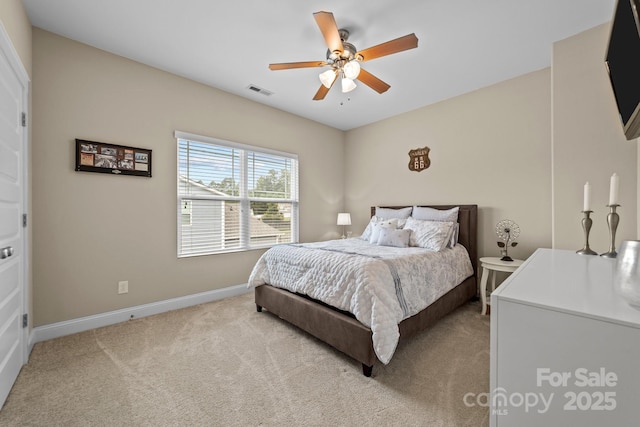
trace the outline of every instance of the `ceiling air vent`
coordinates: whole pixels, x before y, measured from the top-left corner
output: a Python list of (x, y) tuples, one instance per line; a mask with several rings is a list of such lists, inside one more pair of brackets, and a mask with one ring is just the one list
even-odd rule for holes
[(254, 92), (259, 93), (266, 96), (269, 96), (273, 94), (274, 93), (267, 90), (252, 84), (251, 84), (246, 88)]

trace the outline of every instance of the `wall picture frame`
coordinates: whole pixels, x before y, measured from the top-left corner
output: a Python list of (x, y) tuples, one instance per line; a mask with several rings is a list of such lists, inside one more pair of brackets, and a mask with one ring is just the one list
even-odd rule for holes
[(92, 141), (81, 139), (76, 139), (76, 147), (75, 152), (76, 154), (75, 171), (105, 173), (117, 175), (129, 175), (147, 177), (152, 177), (152, 150), (114, 144)]

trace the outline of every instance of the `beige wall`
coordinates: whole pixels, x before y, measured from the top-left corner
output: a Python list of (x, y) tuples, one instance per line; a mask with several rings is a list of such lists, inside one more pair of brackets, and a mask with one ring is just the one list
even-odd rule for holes
[[(36, 326), (245, 283), (261, 251), (176, 259), (176, 144), (173, 131), (180, 130), (299, 154), (300, 167), (300, 239), (306, 241), (337, 237), (336, 213), (343, 209), (343, 132), (137, 63), (38, 29), (33, 30), (33, 148), (34, 322)], [(74, 138), (153, 149), (153, 178), (113, 176), (74, 171)], [(117, 282), (129, 280), (129, 294), (117, 295)]]
[[(526, 75), (348, 132), (346, 140), (345, 179), (346, 208), (351, 210), (356, 233), (366, 225), (369, 205), (417, 203), (477, 203), (480, 208), (480, 256), (496, 255), (494, 224), (502, 218), (512, 219), (521, 226), (520, 245), (512, 251), (514, 256), (525, 257), (538, 247), (578, 250), (583, 246), (582, 218), (583, 186), (587, 180), (592, 186), (593, 227), (590, 242), (595, 251), (604, 252), (608, 249), (609, 237), (606, 219), (610, 175), (615, 172), (620, 176), (620, 222), (616, 242), (638, 236), (638, 163), (637, 143), (624, 140), (604, 62), (610, 24), (605, 24), (553, 44), (553, 63), (551, 68)], [(407, 169), (408, 150), (425, 146), (431, 147), (432, 166), (419, 174)]]
[[(35, 28), (33, 32), (33, 220), (34, 318), (36, 326), (243, 283), (262, 251), (181, 259), (176, 259), (175, 144), (172, 134), (176, 129), (300, 154), (301, 171), (301, 241), (338, 237), (335, 214), (343, 209), (352, 213), (354, 233), (360, 233), (368, 220), (369, 206), (379, 204), (474, 203), (479, 205), (480, 256), (497, 256), (495, 222), (508, 217), (521, 225), (520, 245), (510, 253), (524, 259), (540, 246), (577, 250), (583, 245), (580, 225), (583, 181), (592, 182), (595, 213), (592, 248), (604, 252), (608, 241), (605, 219), (609, 177), (615, 170), (621, 177), (621, 224), (617, 241), (637, 236), (637, 166), (640, 158), (635, 144), (623, 139), (602, 61), (609, 26), (603, 25), (554, 44), (553, 67), (521, 76), (492, 86), (360, 128), (342, 132), (98, 50)], [(154, 178), (114, 177), (73, 171), (73, 142), (75, 137), (154, 149)], [(408, 171), (408, 150), (430, 146), (431, 168), (419, 173)], [(119, 280), (130, 280), (130, 294), (116, 295)]]
[(32, 66), (32, 27), (25, 10), (22, 4), (21, 0), (0, 0), (0, 21), (8, 34), (29, 76), (31, 76)]
[(552, 73), (553, 87), (553, 192), (554, 206), (553, 215), (554, 237), (553, 247), (561, 249), (581, 249), (583, 242), (583, 233), (580, 223), (582, 216), (584, 183), (588, 180), (592, 187), (593, 226), (590, 237), (590, 247), (599, 253), (606, 252), (609, 246), (609, 235), (606, 220), (610, 177), (615, 171), (620, 177), (619, 209), (620, 219), (616, 240), (618, 244), (624, 240), (635, 239), (637, 234), (637, 142), (626, 141), (623, 134), (614, 99), (604, 63), (611, 24), (604, 24), (554, 44)]
[[(521, 226), (520, 245), (509, 252), (514, 256), (521, 258), (528, 256), (538, 247), (550, 247), (551, 243), (550, 69), (544, 69), (473, 92), (347, 132), (345, 184), (346, 207), (352, 214), (355, 232), (360, 233), (368, 221), (368, 206), (382, 204), (479, 204), (479, 256), (497, 256), (499, 252), (496, 244), (495, 225), (499, 220), (509, 218)], [(418, 173), (408, 170), (409, 150), (425, 146), (430, 147), (431, 168)]]

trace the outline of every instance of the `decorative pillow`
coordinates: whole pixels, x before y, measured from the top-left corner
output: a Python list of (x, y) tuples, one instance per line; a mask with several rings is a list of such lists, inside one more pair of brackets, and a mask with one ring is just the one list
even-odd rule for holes
[(440, 251), (446, 248), (451, 238), (451, 234), (453, 229), (453, 223), (442, 221), (431, 221), (417, 220), (413, 218), (408, 218), (405, 228), (411, 230), (410, 241), (410, 246), (416, 246), (436, 251)]
[(427, 207), (414, 206), (411, 216), (415, 219), (421, 220), (454, 222), (454, 227), (448, 247), (452, 247), (456, 245), (458, 241), (459, 229), (458, 219), (459, 207), (455, 207), (447, 210), (443, 210)]
[(397, 209), (376, 207), (375, 216), (380, 218), (387, 219), (405, 219), (411, 215), (413, 207), (409, 207)]
[(406, 219), (396, 219), (398, 218), (390, 219), (385, 219), (374, 215), (370, 220), (367, 226), (363, 232), (360, 238), (367, 241), (371, 240), (371, 233), (374, 225), (386, 221), (392, 221), (395, 228), (403, 228)]
[(411, 230), (407, 229), (399, 229), (383, 228), (380, 230), (379, 237), (377, 243), (378, 245), (385, 246), (401, 247), (401, 248), (409, 246), (409, 241), (411, 233)]
[(379, 239), (380, 233), (383, 229), (388, 229), (393, 230), (397, 229), (398, 219), (391, 219), (389, 220), (379, 220), (372, 225), (370, 238), (369, 239), (369, 243), (373, 244), (377, 244)]

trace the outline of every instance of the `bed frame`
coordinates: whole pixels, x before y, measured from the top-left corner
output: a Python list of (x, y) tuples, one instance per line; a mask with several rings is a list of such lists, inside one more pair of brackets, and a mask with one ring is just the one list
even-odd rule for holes
[[(257, 311), (261, 312), (263, 308), (321, 340), (360, 362), (365, 376), (370, 377), (374, 364), (377, 360), (373, 347), (371, 330), (355, 319), (353, 315), (302, 295), (268, 285), (255, 287), (255, 300)], [(459, 214), (458, 221), (460, 225), (458, 242), (468, 250), (473, 267), (474, 273), (460, 284), (441, 297), (422, 311), (413, 316), (402, 321), (399, 325), (401, 341), (431, 326), (438, 320), (476, 296), (477, 292), (477, 205), (437, 205), (428, 207), (444, 210), (459, 206)], [(401, 208), (407, 206), (384, 206), (391, 208)], [(371, 207), (371, 215), (375, 215), (375, 207)]]

